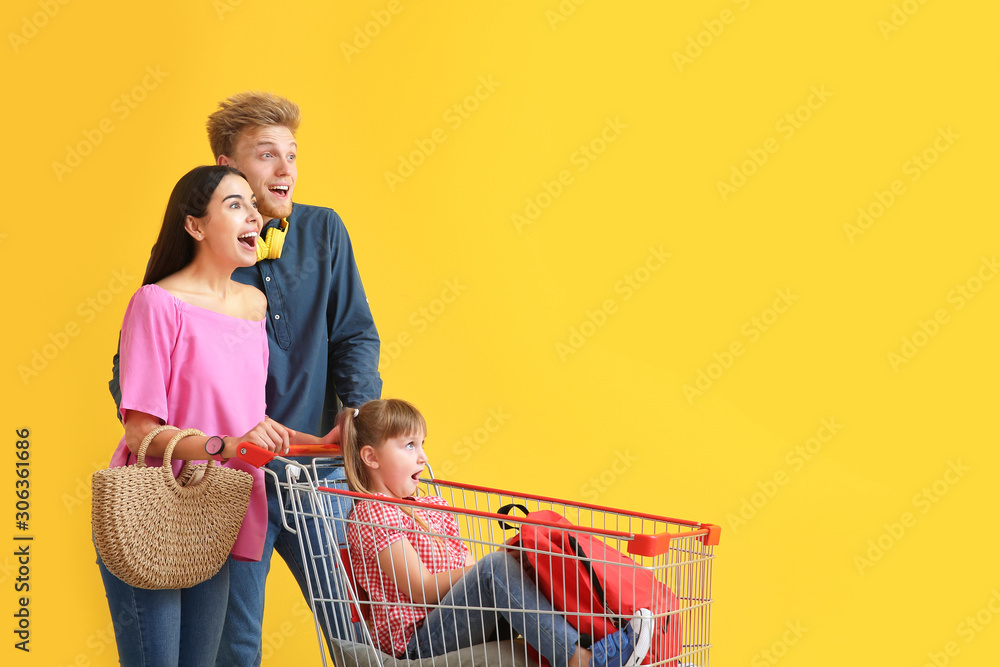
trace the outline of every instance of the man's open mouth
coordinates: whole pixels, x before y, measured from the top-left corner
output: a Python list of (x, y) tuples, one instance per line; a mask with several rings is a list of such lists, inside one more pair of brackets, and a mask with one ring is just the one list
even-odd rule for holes
[(289, 186), (285, 185), (275, 185), (268, 188), (270, 192), (281, 198), (287, 197), (289, 192)]

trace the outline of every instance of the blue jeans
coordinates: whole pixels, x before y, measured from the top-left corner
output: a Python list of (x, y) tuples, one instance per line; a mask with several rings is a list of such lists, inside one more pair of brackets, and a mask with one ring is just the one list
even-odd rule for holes
[(487, 642), (504, 622), (520, 634), (528, 644), (546, 658), (553, 667), (565, 667), (578, 646), (579, 634), (538, 590), (534, 581), (530, 579), (513, 556), (503, 551), (496, 551), (480, 560), (462, 579), (455, 583), (438, 605), (429, 613), (410, 640), (407, 647), (407, 657), (411, 659), (440, 655), (462, 648)]
[[(346, 593), (341, 590), (342, 583), (331, 571), (334, 564), (327, 559), (314, 560), (307, 568), (303, 563), (298, 536), (285, 529), (282, 522), (283, 506), (290, 506), (289, 494), (282, 489), (280, 503), (273, 477), (265, 472), (265, 480), (268, 509), (268, 524), (262, 558), (259, 562), (251, 562), (230, 560), (229, 606), (216, 663), (219, 667), (257, 667), (262, 661), (262, 626), (265, 597), (265, 584), (273, 552), (277, 551), (297, 581), (304, 596), (308, 597), (311, 585), (313, 600), (346, 599)], [(329, 646), (331, 638), (350, 638), (351, 626), (343, 605), (317, 602), (317, 611), (320, 623)], [(337, 531), (333, 545), (321, 522), (307, 518), (306, 525), (311, 553), (330, 553), (330, 549), (346, 544), (342, 522), (331, 521)], [(344, 473), (341, 467), (329, 469), (320, 484), (344, 489)], [(330, 500), (338, 500), (331, 494), (325, 494), (324, 515), (335, 514), (343, 518), (350, 510), (350, 504), (340, 506)], [(275, 461), (266, 466), (278, 473), (280, 479), (285, 480), (285, 464)], [(304, 513), (315, 512), (306, 499)], [(294, 528), (294, 522), (289, 517), (289, 523)]]
[(228, 563), (212, 578), (191, 588), (166, 590), (149, 590), (132, 587), (111, 574), (98, 554), (97, 561), (103, 579), (115, 632), (120, 664), (124, 667), (210, 666), (215, 664), (227, 607), (230, 574)]

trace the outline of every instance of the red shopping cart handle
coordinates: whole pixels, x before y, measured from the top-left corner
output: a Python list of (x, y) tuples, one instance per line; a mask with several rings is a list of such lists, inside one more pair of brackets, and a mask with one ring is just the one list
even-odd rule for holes
[[(288, 457), (310, 456), (319, 457), (326, 457), (341, 456), (341, 451), (339, 445), (333, 444), (317, 445), (293, 444), (283, 456)], [(278, 454), (248, 442), (244, 442), (239, 445), (237, 452), (238, 458), (256, 467), (260, 467), (268, 463), (275, 458)]]

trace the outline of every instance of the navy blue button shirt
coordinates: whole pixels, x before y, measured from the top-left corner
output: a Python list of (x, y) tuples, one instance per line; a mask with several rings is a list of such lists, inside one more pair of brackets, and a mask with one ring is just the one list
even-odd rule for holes
[[(378, 369), (380, 342), (362, 284), (348, 233), (339, 215), (331, 209), (294, 203), (280, 258), (260, 261), (254, 266), (236, 269), (233, 279), (254, 286), (265, 293), (268, 302), (267, 329), (270, 353), (266, 394), (268, 416), (294, 429), (323, 436), (333, 425), (340, 403), (353, 407), (380, 397), (382, 384)], [(262, 236), (280, 221), (272, 220), (265, 225)]]

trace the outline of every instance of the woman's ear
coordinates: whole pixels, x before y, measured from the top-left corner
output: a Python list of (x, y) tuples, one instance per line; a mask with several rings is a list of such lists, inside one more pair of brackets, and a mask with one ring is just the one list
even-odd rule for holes
[(379, 465), (377, 454), (375, 450), (372, 446), (368, 445), (361, 449), (360, 456), (363, 463), (370, 468), (377, 469)]
[(203, 238), (204, 234), (202, 229), (203, 221), (188, 214), (185, 219), (185, 230), (196, 240), (200, 240)]

